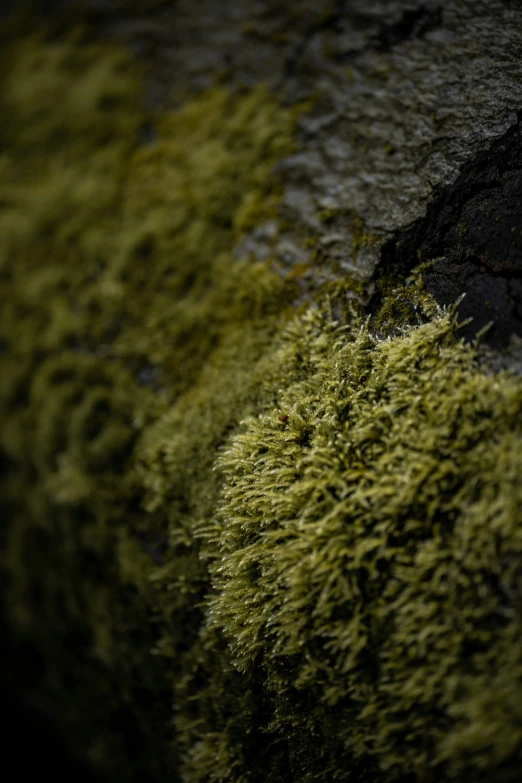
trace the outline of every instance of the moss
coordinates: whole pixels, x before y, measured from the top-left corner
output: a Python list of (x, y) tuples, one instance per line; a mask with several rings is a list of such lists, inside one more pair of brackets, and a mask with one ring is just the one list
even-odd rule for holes
[[(11, 624), (42, 651), (47, 691), (97, 758), (128, 779), (129, 763), (145, 778), (176, 766), (171, 735), (172, 663), (166, 651), (190, 648), (200, 620), (194, 596), (208, 580), (193, 541), (192, 525), (211, 507), (217, 489), (211, 466), (215, 449), (259, 394), (251, 367), (271, 338), (289, 300), (290, 288), (265, 264), (232, 257), (235, 246), (252, 224), (273, 215), (279, 187), (271, 172), (278, 158), (290, 151), (296, 111), (283, 110), (263, 86), (235, 97), (218, 88), (190, 101), (177, 112), (150, 117), (141, 106), (141, 76), (126, 53), (114, 46), (90, 44), (79, 30), (67, 40), (38, 34), (14, 38), (3, 51), (0, 201), (0, 252), (2, 308), (0, 319), (2, 497), (12, 519), (3, 536), (4, 608)], [(153, 124), (158, 139), (145, 147), (140, 142), (141, 128)], [(100, 719), (107, 728), (100, 736)]]
[(381, 243), (380, 242), (380, 237), (377, 235), (369, 233), (365, 230), (364, 224), (360, 217), (356, 215), (351, 222), (350, 226), (351, 228), (353, 238), (352, 245), (353, 254), (356, 255), (361, 248)]
[(403, 284), (399, 285), (393, 275), (380, 281), (383, 293), (383, 302), (371, 319), (373, 331), (381, 338), (394, 336), (402, 333), (406, 328), (422, 324), (436, 316), (439, 311), (439, 306), (433, 297), (424, 290), (424, 274), (434, 263), (428, 262), (417, 266), (411, 275)]
[(426, 768), (460, 776), (482, 767), (490, 768), (518, 753), (522, 737), (520, 709), (522, 662), (519, 643), (521, 631), (519, 566), (521, 553), (520, 496), (522, 386), (518, 378), (507, 376), (484, 377), (477, 369), (473, 351), (456, 340), (453, 318), (444, 313), (417, 327), (406, 326), (394, 339), (378, 339), (357, 319), (343, 328), (319, 310), (313, 310), (290, 326), (277, 359), (286, 382), (273, 408), (246, 421), (219, 461), (226, 478), (216, 523), (206, 535), (216, 548), (208, 623), (226, 633), (239, 672), (259, 670), (274, 707), (269, 731), (302, 744), (291, 779), (313, 780), (304, 746), (318, 737), (326, 751), (325, 768), (348, 771), (355, 758), (377, 766), (384, 781)]
[(317, 216), (320, 222), (328, 224), (334, 221), (338, 216), (342, 216), (345, 214), (345, 210), (341, 210), (336, 208), (330, 208), (319, 211)]
[[(380, 783), (431, 769), (440, 780), (464, 774), (495, 780), (496, 766), (520, 764), (520, 459), (521, 383), (509, 375), (482, 375), (472, 348), (461, 345), (451, 314), (441, 312), (423, 291), (421, 274), (389, 295), (372, 326), (346, 304), (356, 287), (335, 283), (331, 296), (295, 316), (293, 280), (282, 281), (269, 264), (234, 257), (242, 235), (276, 214), (281, 185), (272, 173), (277, 160), (290, 152), (298, 109), (283, 109), (264, 86), (235, 95), (218, 88), (192, 98), (176, 111), (154, 116), (142, 109), (140, 75), (126, 53), (108, 44), (94, 46), (78, 31), (69, 39), (16, 35), (2, 52), (0, 190), (0, 410), (1, 498), (9, 523), (2, 528), (2, 603), (12, 629), (39, 651), (44, 677), (38, 684), (70, 723), (76, 739), (112, 778), (247, 783), (348, 780)], [(154, 142), (140, 143), (142, 128), (154, 127)], [(355, 223), (354, 242), (374, 241)]]

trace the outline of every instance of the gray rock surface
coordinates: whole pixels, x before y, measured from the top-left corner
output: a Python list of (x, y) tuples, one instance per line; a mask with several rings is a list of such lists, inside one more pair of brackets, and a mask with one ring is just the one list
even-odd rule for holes
[[(129, 41), (140, 55), (150, 61), (148, 98), (155, 107), (179, 102), (188, 91), (204, 89), (219, 80), (236, 88), (265, 80), (289, 103), (314, 98), (314, 107), (300, 121), (297, 151), (279, 166), (285, 186), (281, 227), (265, 226), (246, 239), (237, 253), (252, 252), (261, 257), (274, 252), (283, 270), (298, 264), (312, 264), (309, 274), (303, 276), (303, 292), (311, 294), (323, 279), (347, 275), (366, 284), (367, 294), (371, 294), (373, 276), (386, 242), (394, 241), (426, 213), (427, 207), (458, 179), (462, 166), (470, 164), (518, 122), (517, 112), (522, 109), (522, 3), (499, 0), (453, 0), (423, 3), (418, 0), (343, 0), (319, 3), (306, 0), (284, 4), (270, 0), (221, 0), (180, 0), (106, 18), (105, 31)], [(306, 240), (313, 236), (318, 240), (312, 250)]]
[[(492, 183), (474, 183), (473, 165), (518, 124), (522, 105), (522, 3), (517, 0), (296, 0), (292, 3), (273, 0), (178, 0), (172, 1), (87, 0), (91, 19), (101, 33), (126, 41), (149, 64), (147, 97), (152, 107), (174, 106), (190, 94), (219, 82), (235, 89), (265, 81), (289, 104), (313, 98), (313, 108), (301, 118), (296, 151), (278, 167), (285, 186), (280, 223), (262, 227), (246, 238), (236, 253), (275, 257), (284, 273), (297, 264), (310, 269), (300, 277), (304, 298), (313, 296), (322, 281), (347, 276), (359, 284), (365, 301), (373, 295), (376, 270), (387, 275), (397, 247), (403, 247), (399, 276), (415, 265), (420, 247), (424, 247), (423, 261), (446, 253), (445, 237), (452, 219), (437, 222), (440, 242), (403, 241), (403, 236), (424, 220), (429, 206), (435, 213), (467, 165), (465, 189), (452, 203), (456, 225), (464, 213), (473, 213), (478, 222), (471, 233), (481, 234), (485, 199), (476, 210), (466, 202)], [(498, 301), (493, 309), (495, 317), (510, 306), (511, 288), (498, 283), (499, 270), (481, 269), (480, 240), (474, 257), (471, 251), (440, 272), (434, 292), (444, 304), (469, 288), (488, 289), (491, 273), (497, 275)], [(516, 210), (522, 187), (516, 165), (508, 194), (511, 201), (505, 223), (518, 260), (507, 274), (522, 275), (522, 219)], [(512, 332), (522, 333), (522, 285), (520, 292), (501, 332), (504, 344)], [(464, 261), (475, 264), (471, 276), (454, 267)], [(485, 307), (480, 291), (470, 309)], [(487, 320), (484, 314), (477, 318), (477, 328)], [(507, 170), (497, 175), (497, 186)], [(476, 274), (488, 277), (476, 283)], [(502, 213), (502, 191), (498, 207)]]

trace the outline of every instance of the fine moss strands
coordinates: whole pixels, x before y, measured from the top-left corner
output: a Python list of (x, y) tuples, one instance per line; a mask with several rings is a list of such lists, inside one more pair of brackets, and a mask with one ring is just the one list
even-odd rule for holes
[[(247, 421), (219, 461), (226, 477), (215, 535), (220, 551), (215, 563), (210, 619), (228, 634), (236, 665), (243, 673), (258, 665), (278, 703), (275, 726), (295, 725), (309, 731), (311, 719), (304, 693), (320, 707), (313, 729), (318, 732), (329, 714), (337, 716), (335, 732), (349, 754), (371, 753), (392, 776), (401, 768), (420, 769), (449, 759), (460, 775), (470, 765), (517, 750), (521, 726), (512, 702), (513, 689), (520, 693), (520, 650), (505, 669), (505, 650), (522, 631), (520, 613), (507, 596), (520, 597), (519, 567), (521, 552), (520, 488), (522, 388), (518, 377), (486, 377), (477, 371), (472, 350), (457, 341), (451, 317), (446, 314), (386, 341), (373, 338), (365, 323), (342, 329), (314, 310), (290, 328), (279, 358), (287, 382), (275, 409)], [(511, 685), (500, 690), (490, 674), (501, 670)], [(504, 709), (492, 708), (502, 691), (506, 699)], [(483, 706), (489, 702), (497, 719), (490, 721)]]

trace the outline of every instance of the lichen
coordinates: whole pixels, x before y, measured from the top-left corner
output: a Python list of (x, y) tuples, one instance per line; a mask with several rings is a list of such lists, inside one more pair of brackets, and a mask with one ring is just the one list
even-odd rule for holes
[(379, 783), (432, 773), (439, 780), (520, 772), (522, 680), (520, 593), (522, 380), (508, 374), (482, 374), (473, 347), (462, 344), (452, 311), (442, 311), (422, 289), (422, 268), (402, 287), (388, 288), (379, 314), (369, 320), (355, 306), (347, 283), (338, 282), (297, 313), (292, 278), (283, 281), (269, 263), (235, 258), (240, 241), (256, 224), (276, 218), (281, 186), (273, 172), (276, 161), (290, 152), (298, 108), (284, 109), (264, 86), (233, 94), (217, 88), (193, 97), (175, 111), (153, 115), (142, 108), (140, 75), (126, 53), (110, 44), (93, 44), (78, 30), (67, 40), (42, 34), (14, 38), (2, 51), (0, 193), (0, 414), (1, 497), (9, 523), (2, 528), (2, 608), (13, 632), (39, 650), (42, 676), (37, 684), (71, 725), (78, 742), (114, 780), (182, 779), (191, 783), (281, 783), (341, 780)]

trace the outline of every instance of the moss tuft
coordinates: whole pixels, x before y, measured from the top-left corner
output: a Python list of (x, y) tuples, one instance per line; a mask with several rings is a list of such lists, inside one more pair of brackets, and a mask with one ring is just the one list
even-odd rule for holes
[[(460, 775), (480, 767), (491, 767), (517, 753), (521, 742), (521, 657), (520, 564), (522, 549), (520, 502), (522, 388), (518, 377), (485, 377), (476, 368), (473, 351), (456, 340), (452, 317), (442, 314), (391, 339), (376, 339), (365, 324), (356, 321), (345, 329), (315, 309), (289, 327), (277, 359), (286, 383), (273, 409), (247, 420), (219, 461), (226, 479), (216, 523), (207, 536), (217, 546), (209, 622), (227, 634), (236, 668), (245, 674), (258, 669), (275, 705), (270, 729), (276, 736), (289, 732), (304, 744), (316, 737), (332, 745), (331, 768), (348, 769), (353, 759), (373, 759), (386, 779), (428, 768)], [(295, 780), (313, 780), (304, 766), (294, 769)]]

